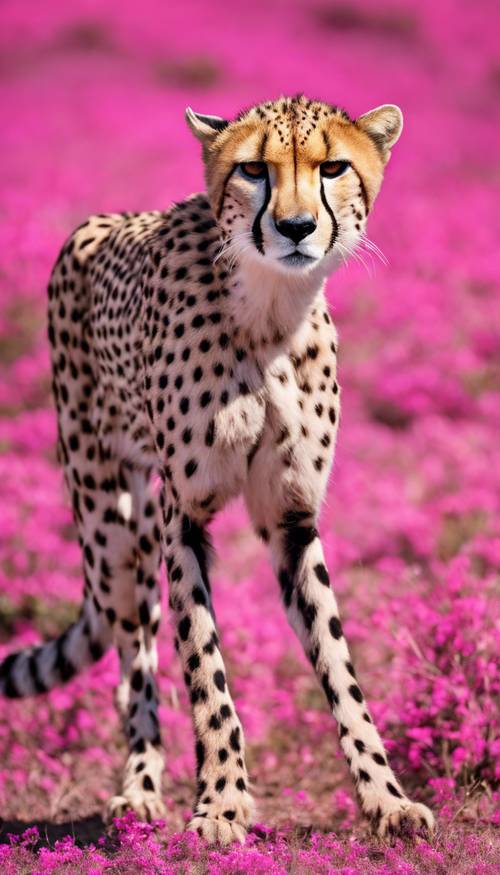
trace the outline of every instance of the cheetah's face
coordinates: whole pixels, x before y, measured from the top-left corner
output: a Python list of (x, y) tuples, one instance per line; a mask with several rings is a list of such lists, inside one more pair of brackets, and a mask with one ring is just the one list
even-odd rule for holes
[(187, 111), (187, 121), (203, 145), (208, 192), (215, 215), (227, 241), (225, 249), (229, 257), (259, 261), (273, 269), (288, 272), (307, 272), (318, 267), (330, 272), (355, 249), (363, 234), (367, 216), (382, 182), (383, 170), (402, 128), (402, 112), (395, 106), (383, 106), (352, 121), (343, 110), (299, 97), (264, 104), (251, 109), (232, 122)]

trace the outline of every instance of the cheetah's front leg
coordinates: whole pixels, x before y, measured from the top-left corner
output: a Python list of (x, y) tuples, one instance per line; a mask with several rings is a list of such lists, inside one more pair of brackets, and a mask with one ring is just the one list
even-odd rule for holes
[(399, 831), (405, 823), (432, 830), (434, 821), (432, 813), (425, 805), (411, 802), (405, 794), (389, 765), (381, 739), (369, 715), (362, 692), (356, 678), (339, 617), (336, 600), (331, 587), (321, 544), (312, 513), (293, 512), (286, 513), (270, 537), (271, 552), (291, 625), (298, 635), (322, 685), (330, 706), (338, 722), (340, 742), (354, 780), (363, 812), (372, 822), (380, 837)]
[(180, 655), (191, 702), (196, 740), (197, 780), (197, 794), (194, 814), (187, 828), (197, 832), (211, 843), (228, 844), (235, 840), (243, 842), (252, 817), (253, 803), (247, 789), (247, 775), (244, 757), (244, 740), (240, 722), (230, 696), (212, 610), (208, 577), (209, 544), (203, 528), (177, 509), (166, 506), (164, 510), (165, 524), (166, 558), (169, 580), (169, 602), (175, 618), (176, 630), (176, 646)]

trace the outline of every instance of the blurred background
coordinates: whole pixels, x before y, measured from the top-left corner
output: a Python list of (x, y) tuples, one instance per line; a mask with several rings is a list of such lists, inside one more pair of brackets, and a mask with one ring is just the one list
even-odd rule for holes
[[(378, 0), (252, 0), (174, 0), (46, 2), (3, 0), (0, 12), (0, 142), (0, 652), (60, 631), (76, 612), (82, 584), (79, 555), (55, 457), (55, 418), (51, 399), (46, 334), (46, 283), (63, 239), (91, 212), (165, 208), (204, 186), (199, 148), (182, 120), (186, 104), (201, 112), (231, 117), (253, 102), (299, 92), (343, 106), (353, 117), (387, 101), (402, 106), (405, 130), (395, 150), (367, 232), (390, 262), (353, 263), (329, 281), (331, 309), (340, 334), (343, 419), (331, 488), (321, 521), (327, 555), (361, 678), (405, 785), (463, 828), (490, 829), (497, 747), (493, 698), (498, 682), (494, 620), (500, 553), (498, 525), (500, 342), (497, 245), (499, 60), (497, 4), (489, 0)], [(263, 819), (277, 825), (347, 829), (356, 824), (352, 791), (337, 752), (334, 729), (319, 690), (285, 622), (265, 553), (250, 533), (240, 504), (216, 520), (215, 604), (237, 704), (248, 736), (250, 763)], [(117, 666), (112, 655), (95, 669), (42, 700), (8, 704), (0, 721), (0, 799), (4, 816), (21, 822), (92, 817), (113, 789), (124, 754), (111, 701)], [(172, 829), (180, 827), (193, 798), (193, 756), (186, 699), (166, 620), (161, 638), (161, 712), (167, 753), (166, 797)]]

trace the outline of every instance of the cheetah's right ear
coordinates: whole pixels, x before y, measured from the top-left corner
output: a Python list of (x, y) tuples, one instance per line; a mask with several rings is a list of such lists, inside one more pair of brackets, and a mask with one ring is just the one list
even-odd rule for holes
[(228, 126), (229, 122), (217, 116), (206, 115), (195, 113), (189, 106), (185, 112), (186, 121), (194, 134), (203, 144), (206, 144), (215, 138), (217, 134), (223, 130)]
[(390, 159), (390, 150), (400, 137), (403, 127), (403, 116), (399, 107), (392, 104), (385, 104), (357, 118), (355, 124), (360, 128), (365, 131), (375, 144), (382, 156), (385, 163)]

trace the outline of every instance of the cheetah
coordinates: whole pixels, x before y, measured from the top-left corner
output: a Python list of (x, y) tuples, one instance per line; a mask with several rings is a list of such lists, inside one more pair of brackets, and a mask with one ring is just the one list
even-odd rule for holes
[(49, 283), (49, 330), (54, 394), (58, 417), (58, 447), (83, 555), (84, 595), (78, 619), (58, 639), (8, 656), (0, 667), (0, 690), (9, 698), (45, 693), (116, 646), (121, 667), (116, 702), (129, 748), (121, 790), (108, 804), (110, 817), (131, 809), (148, 821), (165, 815), (160, 791), (163, 765), (158, 709), (156, 638), (160, 621), (159, 566), (165, 560), (175, 637), (192, 708), (197, 766), (197, 791), (193, 814), (187, 826), (212, 843), (243, 842), (253, 816), (241, 726), (229, 690), (211, 601), (209, 520), (231, 499), (242, 493), (254, 529), (267, 545), (288, 617), (323, 688), (357, 792), (362, 811), (381, 838), (408, 825), (432, 831), (434, 817), (427, 807), (409, 800), (393, 772), (355, 675), (316, 525), (333, 458), (340, 408), (340, 391), (337, 379), (337, 336), (324, 296), (325, 280), (360, 243), (391, 152), (403, 128), (400, 109), (386, 104), (353, 120), (343, 109), (301, 96), (256, 105), (231, 121), (186, 109), (187, 124), (202, 146), (207, 193), (195, 194), (165, 211), (95, 215), (78, 228), (62, 248)]

